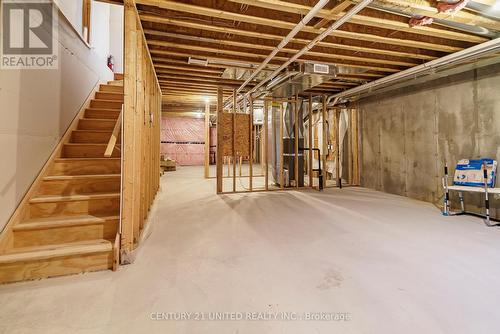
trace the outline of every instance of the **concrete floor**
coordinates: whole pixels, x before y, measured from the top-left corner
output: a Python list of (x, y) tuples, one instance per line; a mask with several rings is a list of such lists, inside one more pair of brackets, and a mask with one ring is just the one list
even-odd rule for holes
[[(442, 217), (437, 209), (430, 204), (359, 188), (329, 189), (324, 192), (276, 192), (214, 196), (214, 180), (203, 180), (201, 168), (181, 168), (177, 172), (167, 173), (162, 180), (162, 189), (152, 214), (152, 233), (141, 249), (135, 264), (122, 267), (115, 273), (110, 271), (0, 286), (0, 333), (259, 333), (406, 333), (498, 333), (500, 297), (500, 229), (485, 227), (479, 219), (468, 217)], [(292, 312), (296, 317), (308, 312), (349, 313), (349, 321), (152, 321), (151, 312), (205, 312), (206, 317), (214, 316), (212, 312), (261, 312), (252, 314), (258, 316), (265, 312)]]

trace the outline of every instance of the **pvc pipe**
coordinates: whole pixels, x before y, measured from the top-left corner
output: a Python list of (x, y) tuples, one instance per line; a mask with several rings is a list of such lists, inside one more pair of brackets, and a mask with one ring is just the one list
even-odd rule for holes
[(426, 63), (408, 69), (380, 79), (348, 90), (334, 95), (331, 98), (351, 98), (355, 96), (374, 89), (380, 86), (392, 83), (409, 78), (431, 69), (438, 69), (444, 66), (473, 58), (477, 58), (493, 52), (498, 52), (500, 49), (500, 37), (477, 45)]

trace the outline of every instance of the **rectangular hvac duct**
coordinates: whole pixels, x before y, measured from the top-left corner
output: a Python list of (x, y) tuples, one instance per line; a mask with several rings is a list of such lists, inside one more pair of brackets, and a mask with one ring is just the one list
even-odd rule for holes
[(319, 85), (336, 77), (338, 69), (335, 65), (316, 63), (295, 62), (288, 67), (285, 71), (281, 73), (266, 86), (267, 95), (279, 98), (285, 98), (292, 97), (307, 90)]

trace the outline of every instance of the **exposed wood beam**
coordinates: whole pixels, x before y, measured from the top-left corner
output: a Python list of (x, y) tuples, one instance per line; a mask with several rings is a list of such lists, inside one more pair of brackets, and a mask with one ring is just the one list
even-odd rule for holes
[[(296, 23), (254, 16), (226, 11), (219, 9), (212, 8), (177, 2), (169, 0), (138, 0), (137, 2), (141, 4), (171, 10), (210, 17), (261, 25), (290, 30), (294, 28)], [(463, 48), (448, 45), (425, 42), (409, 39), (393, 38), (364, 33), (340, 30), (336, 30), (331, 34), (334, 36), (353, 39), (375, 43), (379, 43), (425, 49), (452, 53), (460, 50)], [(320, 34), (324, 29), (315, 29), (314, 27), (306, 26), (303, 31), (316, 34)]]
[[(204, 30), (227, 34), (235, 34), (235, 35), (268, 40), (281, 41), (283, 37), (282, 35), (278, 35), (240, 29), (218, 26), (214, 24), (210, 25), (202, 24), (194, 22), (190, 22), (147, 14), (142, 14), (141, 19), (146, 22), (151, 22), (181, 27), (194, 29), (198, 31)], [(428, 60), (436, 59), (436, 57), (420, 53), (405, 52), (381, 49), (372, 46), (368, 47), (348, 45), (344, 44), (322, 41), (317, 44), (320, 46), (329, 47), (349, 51), (371, 53), (397, 57), (403, 57)], [(292, 43), (307, 44), (311, 41), (299, 38), (293, 38)]]
[(176, 70), (189, 71), (205, 73), (209, 73), (216, 74), (220, 75), (223, 71), (219, 70), (214, 70), (202, 68), (194, 67), (188, 64), (185, 65), (187, 66), (175, 66), (160, 64), (155, 64), (155, 68), (160, 69), (167, 69)]
[(175, 74), (179, 76), (185, 76), (196, 77), (209, 78), (216, 79), (221, 78), (221, 75), (217, 74), (209, 73), (199, 73), (187, 72), (180, 70), (164, 69), (158, 68), (160, 69), (156, 69), (156, 73), (160, 76), (163, 74)]
[[(266, 50), (270, 51), (274, 49), (274, 46), (270, 46), (261, 44), (258, 45), (253, 43), (235, 41), (210, 38), (204, 38), (181, 34), (170, 33), (147, 30), (147, 33), (153, 35), (178, 39), (208, 43), (212, 43), (218, 45), (241, 47), (259, 50)], [(349, 61), (356, 61), (379, 64), (411, 67), (417, 65), (417, 63), (412, 62), (381, 59), (368, 56), (352, 56), (335, 53), (332, 49), (329, 53), (323, 52), (311, 51), (307, 52), (309, 56), (313, 56), (332, 59), (339, 59)], [(301, 49), (283, 48), (281, 53), (296, 53)], [(150, 39), (152, 42), (154, 39)]]
[[(195, 52), (184, 51), (182, 52), (178, 51), (166, 50), (150, 49), (151, 54), (170, 56), (176, 56), (191, 57), (204, 58), (209, 60), (209, 64), (210, 62), (214, 63), (217, 62), (234, 63), (239, 62), (247, 64), (254, 66), (258, 66), (259, 62), (251, 60), (246, 60), (239, 58), (232, 57), (232, 58), (227, 57), (223, 57), (211, 55), (201, 55)], [(160, 57), (155, 57), (158, 58)]]
[(344, 11), (350, 6), (352, 5), (352, 2), (348, 0), (342, 2), (330, 10), (326, 14), (315, 26), (314, 24), (314, 28), (318, 29), (322, 28), (328, 24), (331, 21), (335, 20), (335, 17), (340, 13)]
[[(352, 17), (349, 22), (356, 24), (405, 32), (410, 33), (462, 41), (479, 43), (489, 40), (486, 38), (465, 33), (428, 27), (416, 27), (410, 28), (407, 23), (358, 14)], [(278, 11), (306, 15), (312, 7), (279, 0), (229, 0), (234, 2)], [(333, 11), (333, 15), (328, 10), (322, 9), (317, 16), (323, 18), (328, 18), (333, 21), (338, 20), (341, 16), (345, 15), (345, 11)]]
[[(171, 49), (174, 48), (178, 48), (185, 49), (185, 52), (194, 51), (201, 51), (203, 52), (220, 54), (231, 55), (248, 58), (265, 59), (266, 55), (264, 54), (253, 53), (238, 51), (208, 47), (204, 46), (197, 46), (188, 44), (168, 42), (153, 40), (148, 40), (148, 44), (154, 46), (167, 47)], [(330, 62), (322, 60), (320, 61), (327, 64), (338, 65), (343, 65), (349, 67), (365, 69), (369, 70), (382, 72), (395, 73), (400, 71), (400, 69), (397, 69), (386, 67), (373, 66), (339, 62)], [(275, 60), (285, 62), (289, 57), (274, 57)], [(310, 57), (306, 57), (305, 60), (314, 60), (314, 58)], [(151, 50), (152, 53), (155, 50)]]

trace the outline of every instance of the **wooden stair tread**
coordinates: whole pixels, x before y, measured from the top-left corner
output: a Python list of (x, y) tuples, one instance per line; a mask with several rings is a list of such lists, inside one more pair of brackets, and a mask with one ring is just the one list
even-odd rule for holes
[(5, 264), (18, 262), (35, 261), (54, 258), (88, 254), (110, 252), (113, 250), (113, 244), (107, 240), (102, 239), (100, 240), (93, 240), (63, 244), (29, 247), (12, 249), (12, 252), (0, 256), (0, 264)]
[(31, 219), (24, 221), (17, 225), (13, 227), (14, 232), (15, 231), (33, 230), (54, 228), (65, 227), (78, 226), (98, 224), (103, 224), (109, 220), (118, 220), (120, 216), (103, 216), (81, 215), (79, 216), (69, 216), (55, 217), (41, 218)]
[(61, 196), (48, 195), (46, 196), (39, 196), (31, 198), (29, 202), (33, 204), (36, 203), (43, 203), (64, 202), (75, 201), (96, 200), (100, 199), (119, 198), (121, 193), (94, 193), (92, 194), (84, 194)]
[[(119, 103), (123, 104), (123, 102), (118, 100), (103, 99), (99, 98), (95, 98), (91, 101), (99, 101), (106, 102)], [(113, 108), (104, 108), (106, 109), (113, 110)], [(97, 108), (95, 107), (90, 107), (93, 108)]]
[(106, 133), (111, 134), (113, 130), (111, 129), (75, 129), (77, 130), (73, 130), (73, 132), (85, 132), (102, 133)]
[(89, 108), (86, 108), (86, 110), (101, 111), (116, 112), (117, 110), (118, 109), (108, 108), (91, 107), (87, 107)]
[[(90, 121), (96, 121), (107, 122), (111, 122), (116, 123), (116, 119), (102, 118), (84, 118), (86, 117), (82, 118), (79, 120)], [(81, 130), (83, 129), (78, 129)]]
[(92, 174), (88, 175), (82, 174), (80, 175), (60, 175), (48, 176), (44, 177), (44, 181), (48, 181), (67, 180), (93, 179), (110, 178), (120, 178), (121, 174)]
[[(103, 146), (107, 147), (108, 144), (106, 143), (75, 143), (69, 142), (71, 143), (66, 143), (63, 145), (72, 146)], [(122, 145), (115, 145), (115, 147), (119, 147)]]
[(98, 93), (101, 93), (113, 95), (124, 95), (124, 93), (122, 92), (110, 92), (102, 91), (98, 91)]
[(58, 162), (69, 162), (88, 161), (92, 161), (96, 160), (100, 161), (107, 160), (119, 160), (122, 158), (108, 157), (110, 158), (102, 157), (95, 157), (67, 158), (61, 157), (63, 158), (57, 158), (53, 161)]

